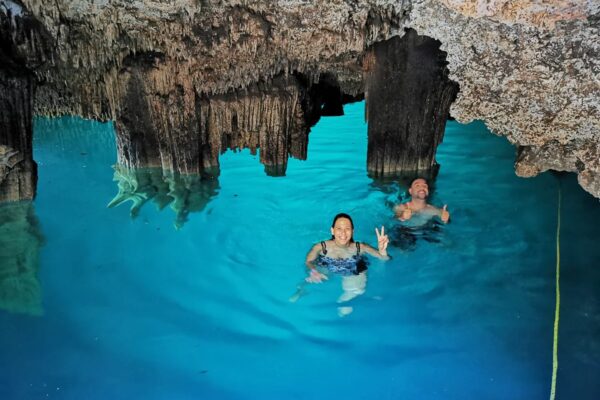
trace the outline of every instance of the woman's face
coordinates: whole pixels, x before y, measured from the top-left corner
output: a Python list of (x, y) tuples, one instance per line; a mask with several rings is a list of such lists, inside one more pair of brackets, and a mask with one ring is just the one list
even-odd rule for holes
[(352, 225), (349, 219), (341, 217), (337, 219), (334, 225), (331, 229), (331, 232), (334, 238), (335, 243), (340, 246), (347, 245), (351, 240), (353, 236), (353, 230)]

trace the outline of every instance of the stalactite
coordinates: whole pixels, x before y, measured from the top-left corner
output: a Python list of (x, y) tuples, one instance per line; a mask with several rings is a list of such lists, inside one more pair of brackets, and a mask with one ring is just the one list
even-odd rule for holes
[(435, 174), (436, 168), (435, 154), (437, 146), (441, 142), (450, 107), (458, 91), (457, 85), (448, 79), (444, 53), (439, 50), (440, 43), (430, 38), (418, 36), (415, 31), (409, 30), (403, 37), (376, 44), (365, 61), (367, 87), (366, 94), (367, 103), (368, 139), (367, 167), (370, 174), (377, 176), (412, 174), (430, 175)]
[(342, 98), (339, 87), (332, 76), (322, 75), (325, 79), (312, 86), (307, 86), (308, 79), (295, 76), (283, 76), (228, 93), (210, 96), (197, 93), (189, 83), (181, 84), (173, 91), (174, 82), (185, 82), (186, 69), (177, 71), (154, 64), (144, 64), (148, 59), (143, 53), (129, 60), (129, 72), (120, 77), (129, 82), (121, 102), (123, 106), (117, 118), (117, 144), (120, 164), (134, 168), (141, 166), (154, 166), (184, 174), (201, 174), (206, 168), (217, 167), (219, 154), (229, 149), (249, 148), (254, 155), (260, 148), (260, 160), (265, 166), (267, 173), (273, 175), (284, 175), (289, 155), (305, 160), (309, 128), (317, 121), (323, 110), (340, 109)]
[(36, 191), (37, 169), (33, 160), (32, 143), (32, 107), (35, 88), (35, 81), (33, 71), (49, 59), (50, 45), (47, 33), (21, 6), (11, 2), (3, 2), (0, 11), (0, 88), (0, 202), (33, 199)]

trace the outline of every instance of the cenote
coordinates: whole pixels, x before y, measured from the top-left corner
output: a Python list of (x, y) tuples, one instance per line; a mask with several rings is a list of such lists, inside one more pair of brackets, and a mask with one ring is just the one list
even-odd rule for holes
[[(557, 217), (561, 211), (560, 248), (561, 299), (558, 344), (557, 398), (567, 399), (600, 399), (600, 269), (600, 204), (577, 185), (576, 176), (545, 173), (530, 179), (517, 178), (513, 172), (514, 149), (505, 139), (491, 134), (481, 122), (464, 125), (449, 121), (436, 158), (441, 165), (430, 200), (436, 205), (448, 204), (452, 222), (440, 228), (435, 241), (419, 240), (407, 251), (390, 244), (391, 261), (370, 260), (366, 292), (345, 304), (354, 311), (340, 317), (341, 277), (332, 276), (323, 284), (305, 285), (304, 257), (311, 245), (328, 237), (332, 217), (340, 211), (354, 216), (355, 239), (376, 245), (375, 226), (395, 227), (392, 206), (405, 198), (405, 187), (396, 182), (378, 182), (366, 176), (367, 128), (363, 102), (346, 105), (344, 117), (323, 117), (310, 133), (307, 161), (290, 160), (284, 177), (271, 177), (248, 150), (221, 155), (219, 177), (201, 179), (153, 170), (128, 170), (117, 166), (114, 126), (71, 117), (34, 120), (34, 156), (40, 167), (36, 200), (2, 206), (0, 346), (0, 397), (4, 399), (311, 399), (334, 398), (357, 399), (548, 399), (551, 385), (555, 313)], [(300, 298), (290, 303), (299, 286), (303, 286)]]

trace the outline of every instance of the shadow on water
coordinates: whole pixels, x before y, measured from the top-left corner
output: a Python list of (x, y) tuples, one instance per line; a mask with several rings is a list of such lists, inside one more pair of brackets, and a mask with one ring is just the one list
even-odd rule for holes
[(35, 215), (33, 204), (30, 200), (0, 205), (0, 308), (12, 312), (39, 316), (43, 314), (41, 299), (41, 287), (38, 278), (40, 247), (45, 243), (41, 232), (38, 219)]
[(134, 169), (125, 167), (121, 165), (115, 165), (113, 181), (117, 182), (118, 193), (108, 204), (109, 208), (117, 206), (129, 201), (132, 203), (130, 210), (132, 218), (138, 217), (141, 208), (148, 202), (152, 200), (160, 211), (169, 205), (176, 215), (174, 225), (176, 229), (180, 229), (188, 220), (189, 213), (202, 211), (207, 205), (218, 193), (219, 189), (218, 174), (208, 172), (201, 175), (184, 175), (164, 170), (160, 168), (146, 168)]
[(443, 239), (443, 224), (435, 220), (431, 219), (422, 225), (416, 226), (407, 226), (399, 223), (391, 227), (389, 233), (390, 241), (390, 245), (403, 251), (413, 251), (417, 246), (418, 241), (425, 241), (431, 243), (442, 243)]

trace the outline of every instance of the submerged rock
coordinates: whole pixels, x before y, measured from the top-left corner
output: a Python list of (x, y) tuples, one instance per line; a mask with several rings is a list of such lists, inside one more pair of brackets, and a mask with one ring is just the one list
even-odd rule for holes
[(38, 221), (31, 201), (23, 201), (0, 205), (0, 253), (0, 308), (12, 312), (33, 315), (39, 315), (43, 314), (41, 287), (38, 277), (39, 263), (39, 252), (44, 240), (40, 230)]

